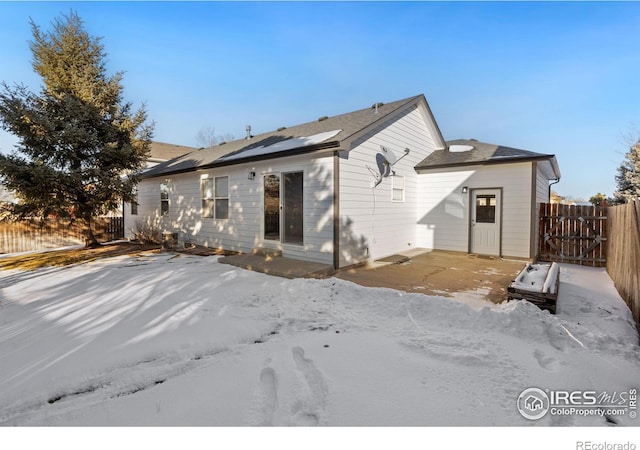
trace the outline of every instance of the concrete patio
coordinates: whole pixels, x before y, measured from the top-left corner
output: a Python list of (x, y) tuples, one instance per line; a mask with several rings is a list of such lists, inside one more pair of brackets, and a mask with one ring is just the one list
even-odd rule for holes
[(343, 270), (337, 273), (336, 277), (366, 286), (391, 288), (404, 291), (452, 297), (461, 292), (477, 292), (479, 297), (497, 304), (507, 300), (507, 287), (525, 265), (525, 261), (506, 260), (501, 258), (437, 250), (430, 251), (418, 249), (382, 260), (366, 266)]
[(291, 279), (298, 278), (324, 278), (333, 274), (333, 268), (329, 265), (311, 262), (292, 259), (279, 256), (266, 256), (250, 254), (238, 254), (220, 258), (218, 262), (254, 271)]
[(456, 252), (432, 251), (418, 249), (373, 262), (367, 265), (341, 270), (335, 273), (330, 265), (296, 260), (279, 256), (244, 254), (225, 256), (218, 262), (285, 278), (324, 278), (332, 275), (365, 286), (390, 288), (404, 291), (452, 297), (458, 292), (478, 292), (477, 297), (496, 303), (506, 301), (506, 288), (524, 266), (525, 262)]

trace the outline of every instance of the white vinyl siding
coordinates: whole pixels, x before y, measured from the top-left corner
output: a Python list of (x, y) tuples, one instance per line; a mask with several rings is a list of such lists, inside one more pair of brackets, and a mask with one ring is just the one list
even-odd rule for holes
[[(340, 225), (339, 260), (340, 267), (348, 266), (372, 259), (376, 259), (416, 247), (416, 239), (417, 202), (419, 196), (417, 175), (413, 167), (434, 150), (434, 142), (426, 124), (427, 119), (421, 109), (415, 108), (399, 117), (392, 118), (381, 124), (364, 138), (349, 152), (341, 152), (339, 161), (340, 167)], [(404, 155), (407, 147), (410, 152), (393, 166), (393, 171), (404, 180), (403, 202), (393, 201), (393, 176), (384, 177), (381, 183), (374, 187), (375, 181), (374, 173), (380, 173), (376, 158), (380, 151), (381, 145), (392, 151), (398, 158)]]
[[(139, 185), (139, 217), (159, 225), (162, 231), (179, 232), (179, 240), (209, 247), (250, 253), (254, 248), (267, 247), (282, 250), (283, 256), (329, 264), (333, 263), (333, 160), (331, 156), (315, 157), (311, 155), (299, 155), (260, 162), (241, 164), (181, 174), (172, 175), (168, 182), (171, 207), (168, 216), (161, 217), (157, 200), (151, 202), (150, 193), (152, 186), (158, 199), (158, 178), (145, 179)], [(262, 237), (263, 218), (262, 213), (262, 178), (267, 173), (280, 173), (285, 172), (303, 172), (304, 200), (304, 245), (264, 241)], [(220, 179), (220, 192), (213, 195), (216, 201), (221, 201), (217, 208), (220, 214), (226, 205), (228, 220), (203, 219), (201, 214), (202, 200), (200, 181), (202, 175)], [(129, 215), (126, 219), (126, 229), (131, 230), (136, 222)], [(256, 172), (254, 180), (248, 179), (249, 172)], [(225, 196), (222, 190), (226, 184), (228, 191)], [(228, 183), (222, 182), (225, 177)]]
[(550, 201), (549, 194), (549, 181), (539, 166), (537, 170), (536, 195), (536, 204), (544, 203), (548, 203)]
[[(502, 256), (530, 258), (532, 222), (531, 211), (532, 162), (521, 163), (427, 170), (420, 173), (420, 187), (421, 193), (419, 205), (421, 216), (418, 221), (418, 245), (427, 248), (465, 252), (469, 252), (470, 214), (469, 202), (471, 190), (483, 188), (502, 188)], [(468, 187), (469, 192), (461, 193), (464, 186)]]

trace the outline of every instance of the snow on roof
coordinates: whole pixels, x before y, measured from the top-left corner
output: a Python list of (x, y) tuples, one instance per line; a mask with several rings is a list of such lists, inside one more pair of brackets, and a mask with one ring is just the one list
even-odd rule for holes
[(271, 145), (254, 147), (234, 153), (223, 156), (217, 159), (217, 162), (228, 161), (269, 154), (290, 150), (322, 143), (322, 142), (335, 136), (343, 130), (339, 129), (315, 134), (310, 136), (294, 137), (280, 141)]
[(464, 152), (472, 150), (474, 147), (471, 145), (452, 145), (449, 147), (449, 151), (452, 152)]

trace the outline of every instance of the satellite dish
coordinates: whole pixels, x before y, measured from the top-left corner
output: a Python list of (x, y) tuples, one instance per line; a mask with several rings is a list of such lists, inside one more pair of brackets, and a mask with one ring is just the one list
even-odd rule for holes
[(378, 168), (378, 173), (375, 173), (373, 169), (368, 166), (365, 167), (374, 175), (375, 179), (374, 188), (380, 184), (384, 178), (396, 173), (392, 168), (395, 164), (410, 153), (410, 148), (405, 148), (403, 155), (399, 157), (392, 151), (384, 146), (380, 145), (380, 152), (376, 154), (376, 161)]
[(386, 156), (382, 153), (378, 153), (376, 156), (376, 162), (381, 179), (390, 175), (392, 166), (389, 162)]
[(392, 166), (398, 161), (398, 157), (389, 149), (381, 145), (380, 148), (381, 149), (381, 153), (384, 157), (389, 165)]

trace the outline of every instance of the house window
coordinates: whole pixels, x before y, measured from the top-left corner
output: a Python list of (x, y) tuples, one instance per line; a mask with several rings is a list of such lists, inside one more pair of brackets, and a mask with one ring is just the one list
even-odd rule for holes
[(229, 181), (227, 176), (222, 177), (208, 178), (201, 178), (202, 213), (202, 217), (207, 218), (224, 219), (228, 219), (229, 213)]
[(167, 215), (169, 211), (169, 187), (167, 183), (162, 183), (160, 186), (160, 211), (162, 216)]
[(202, 178), (201, 181), (202, 212), (202, 218), (213, 218), (214, 210), (214, 183), (213, 185), (214, 180), (211, 178)]
[(228, 219), (229, 213), (229, 180), (227, 176), (223, 177), (215, 177), (215, 219)]
[(138, 215), (138, 195), (137, 188), (134, 188), (132, 193), (131, 208), (131, 215)]
[(393, 175), (392, 180), (392, 202), (405, 202), (405, 180), (403, 176)]

